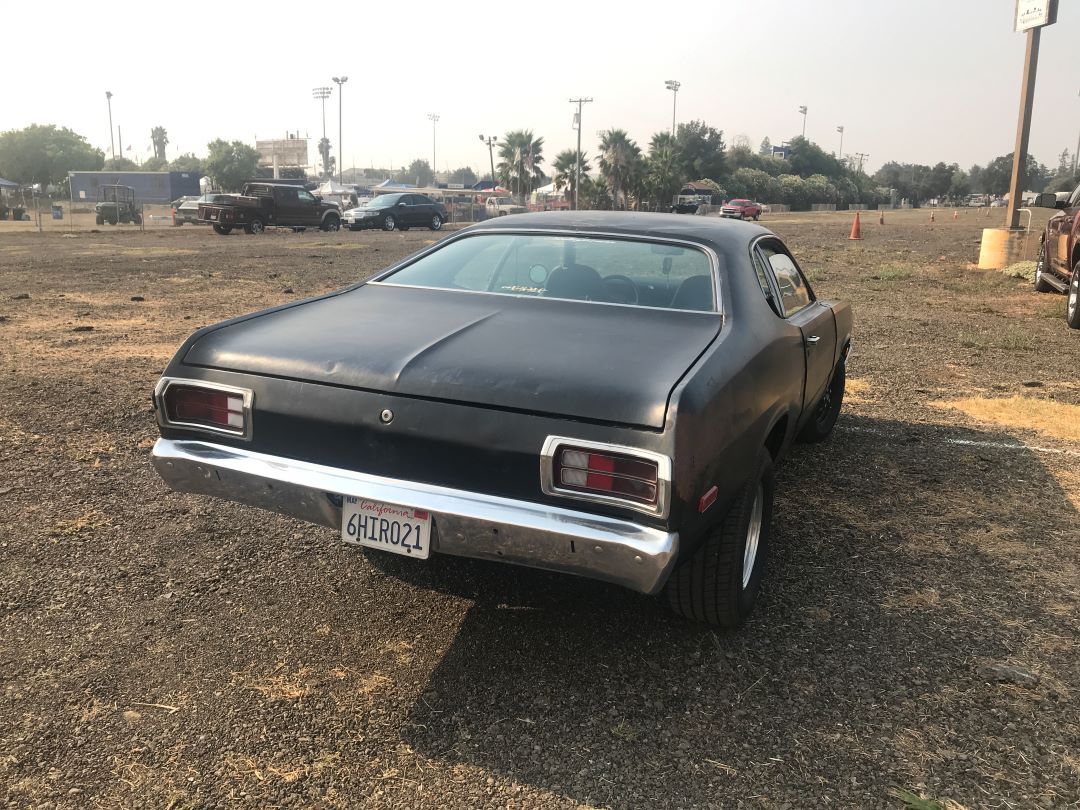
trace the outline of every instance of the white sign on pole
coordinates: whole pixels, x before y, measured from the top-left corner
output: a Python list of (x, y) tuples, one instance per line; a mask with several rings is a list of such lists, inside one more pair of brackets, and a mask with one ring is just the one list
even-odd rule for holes
[(1037, 27), (1049, 25), (1056, 21), (1056, 0), (1017, 0), (1014, 31), (1021, 33)]

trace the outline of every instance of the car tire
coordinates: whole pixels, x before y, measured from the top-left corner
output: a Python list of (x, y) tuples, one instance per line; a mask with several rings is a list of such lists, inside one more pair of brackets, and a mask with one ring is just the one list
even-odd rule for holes
[(1034, 288), (1037, 293), (1047, 293), (1055, 290), (1044, 278), (1046, 253), (1045, 246), (1045, 242), (1041, 243), (1038, 255), (1036, 259), (1036, 265), (1034, 281)]
[(321, 230), (328, 232), (332, 232), (340, 230), (340, 218), (335, 215), (330, 215), (324, 219), (320, 227)]
[(670, 608), (683, 617), (725, 629), (738, 628), (751, 613), (759, 592), (771, 536), (771, 523), (775, 485), (772, 460), (768, 451), (763, 447), (758, 454), (753, 472), (719, 524), (713, 527), (692, 556), (674, 570), (664, 588)]
[(265, 229), (265, 224), (260, 218), (254, 218), (245, 227), (245, 232), (252, 235), (259, 235), (263, 233)]
[(393, 215), (388, 214), (384, 218), (382, 225), (384, 231), (394, 231), (397, 227), (396, 220)]
[(103, 216), (97, 214), (96, 219), (96, 224), (100, 226), (104, 224), (104, 220)]
[(136, 225), (142, 225), (142, 217), (140, 213), (135, 213), (132, 217), (132, 222)]
[(441, 230), (443, 225), (444, 221), (442, 217), (434, 214), (429, 225), (431, 231), (437, 231)]
[(1066, 322), (1069, 327), (1073, 329), (1080, 329), (1080, 260), (1073, 267), (1067, 295), (1066, 318)]
[(806, 443), (815, 443), (825, 440), (832, 432), (838, 419), (842, 406), (846, 380), (845, 364), (843, 360), (834, 371), (833, 377), (821, 398), (815, 405), (810, 419), (803, 427), (798, 435), (799, 440)]
[(213, 230), (220, 235), (229, 235), (232, 230), (232, 226), (218, 224), (214, 222), (213, 226)]
[(759, 221), (761, 216), (760, 213), (756, 213), (753, 217), (754, 222), (755, 221)]

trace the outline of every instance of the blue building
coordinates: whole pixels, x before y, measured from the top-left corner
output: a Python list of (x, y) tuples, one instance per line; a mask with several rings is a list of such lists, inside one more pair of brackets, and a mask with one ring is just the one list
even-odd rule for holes
[(92, 204), (101, 199), (101, 186), (121, 185), (133, 187), (137, 203), (166, 204), (182, 196), (196, 196), (200, 195), (199, 174), (194, 172), (88, 171), (68, 172), (71, 185), (71, 196), (74, 201)]

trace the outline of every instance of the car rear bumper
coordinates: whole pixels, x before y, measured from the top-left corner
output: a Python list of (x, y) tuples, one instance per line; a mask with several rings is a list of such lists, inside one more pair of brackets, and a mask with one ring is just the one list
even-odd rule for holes
[(623, 519), (553, 506), (356, 472), (195, 440), (160, 439), (153, 446), (152, 463), (169, 486), (178, 491), (211, 495), (270, 510), (340, 530), (342, 496), (351, 496), (430, 511), (435, 526), (431, 543), (434, 552), (505, 562), (604, 580), (650, 595), (662, 588), (677, 558), (679, 535)]

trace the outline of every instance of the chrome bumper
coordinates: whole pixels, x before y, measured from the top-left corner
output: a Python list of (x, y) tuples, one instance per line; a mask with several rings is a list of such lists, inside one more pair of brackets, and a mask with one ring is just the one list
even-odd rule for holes
[(608, 581), (644, 593), (655, 593), (663, 586), (676, 559), (679, 535), (620, 519), (553, 506), (360, 473), (199, 441), (159, 439), (152, 450), (152, 463), (168, 485), (178, 491), (213, 495), (341, 530), (341, 496), (352, 496), (431, 511), (435, 528), (431, 538), (434, 552), (506, 562)]

